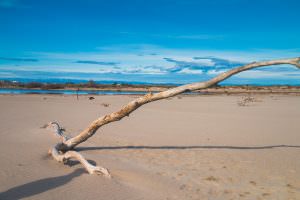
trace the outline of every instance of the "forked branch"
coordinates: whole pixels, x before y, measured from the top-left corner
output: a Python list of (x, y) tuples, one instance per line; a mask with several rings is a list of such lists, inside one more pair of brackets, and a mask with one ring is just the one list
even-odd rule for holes
[(66, 163), (71, 159), (74, 159), (79, 161), (85, 168), (88, 172), (90, 174), (101, 174), (107, 177), (110, 177), (110, 173), (107, 169), (100, 166), (95, 166), (91, 164), (79, 153), (75, 151), (66, 149), (65, 148), (64, 142), (66, 141), (68, 137), (64, 135), (64, 134), (61, 127), (60, 126), (57, 122), (52, 122), (48, 124), (48, 127), (52, 128), (55, 134), (55, 136), (59, 137), (61, 139), (61, 143), (56, 144), (53, 148), (49, 150), (49, 153), (56, 161), (61, 162), (65, 164)]

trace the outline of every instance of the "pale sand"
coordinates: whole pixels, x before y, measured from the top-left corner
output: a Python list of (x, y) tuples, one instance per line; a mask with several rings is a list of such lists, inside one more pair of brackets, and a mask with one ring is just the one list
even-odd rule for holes
[[(247, 106), (239, 106), (237, 103), (243, 96), (204, 96), (175, 98), (152, 103), (144, 106), (122, 121), (113, 123), (101, 128), (94, 137), (77, 148), (86, 158), (110, 169), (113, 179), (107, 179), (101, 176), (88, 175), (77, 162), (71, 162), (69, 167), (58, 163), (46, 155), (47, 151), (57, 141), (50, 131), (40, 128), (49, 121), (58, 120), (70, 134), (76, 134), (98, 117), (116, 110), (135, 97), (129, 96), (96, 96), (94, 101), (88, 100), (88, 96), (83, 96), (77, 101), (75, 96), (31, 95), (1, 95), (0, 100), (0, 199), (52, 199), (77, 200), (102, 199), (206, 199), (280, 199), (284, 200), (300, 198), (300, 96), (259, 95), (254, 97), (259, 100)], [(104, 107), (101, 103), (109, 103), (110, 107)]]

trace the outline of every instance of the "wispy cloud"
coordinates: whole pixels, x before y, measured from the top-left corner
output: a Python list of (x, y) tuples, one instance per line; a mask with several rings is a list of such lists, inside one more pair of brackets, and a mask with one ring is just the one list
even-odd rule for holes
[(0, 60), (9, 61), (25, 62), (36, 62), (40, 61), (38, 59), (30, 58), (23, 58), (9, 57), (0, 57)]
[(208, 71), (213, 70), (217, 72), (220, 71), (231, 69), (231, 68), (245, 64), (245, 63), (234, 61), (229, 60), (215, 57), (193, 57), (193, 61), (186, 61), (178, 60), (170, 58), (165, 58), (163, 59), (169, 62), (175, 63), (175, 66), (171, 69), (169, 69), (169, 72), (182, 72), (186, 73), (190, 72), (193, 73), (197, 73), (194, 71), (199, 71), (205, 73), (210, 72)]
[(155, 53), (149, 53), (143, 54), (145, 53), (136, 54), (139, 56), (148, 56), (146, 55), (153, 56), (157, 56), (159, 54)]
[(246, 63), (235, 61), (234, 61), (227, 59), (220, 58), (212, 56), (208, 56), (206, 57), (193, 57), (193, 59), (198, 60), (208, 59), (212, 61), (212, 63), (213, 61), (215, 65), (241, 65)]
[(99, 61), (83, 60), (79, 60), (74, 63), (86, 64), (90, 64), (103, 65), (110, 66), (114, 66), (120, 63), (118, 62), (111, 62)]
[[(94, 79), (99, 76), (103, 79), (117, 76), (119, 80), (126, 80), (129, 76), (133, 79), (144, 79), (150, 82), (158, 82), (162, 81), (163, 77), (167, 77), (169, 83), (175, 81), (172, 83), (186, 83), (195, 81), (206, 80), (232, 68), (243, 65), (250, 62), (287, 57), (295, 57), (300, 55), (298, 50), (288, 51), (256, 50), (244, 52), (242, 51), (224, 51), (208, 50), (186, 49), (170, 49), (159, 46), (143, 44), (133, 44), (129, 45), (125, 45), (102, 47), (93, 52), (79, 52), (71, 53), (49, 52), (28, 52), (22, 57), (0, 57), (0, 60), (12, 61), (10, 62), (0, 62), (0, 72), (6, 70), (9, 72), (12, 70), (18, 71), (22, 74), (28, 71), (45, 72), (61, 73), (65, 77), (72, 73), (77, 73), (78, 77), (82, 74), (93, 74), (90, 78)], [(254, 82), (258, 79), (263, 80), (266, 78), (280, 80), (296, 79), (299, 78), (299, 72), (291, 66), (272, 66), (264, 68), (260, 68), (253, 71), (242, 73), (233, 77), (240, 81), (250, 79)], [(18, 62), (16, 61), (31, 61), (38, 60), (38, 63), (24, 62)]]

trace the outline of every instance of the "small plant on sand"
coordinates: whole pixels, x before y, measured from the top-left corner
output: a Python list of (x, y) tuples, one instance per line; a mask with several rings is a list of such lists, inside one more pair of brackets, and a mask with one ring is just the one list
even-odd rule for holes
[(215, 77), (207, 81), (188, 84), (173, 88), (157, 93), (149, 93), (143, 96), (137, 98), (130, 102), (119, 110), (110, 114), (100, 117), (92, 122), (88, 127), (74, 137), (69, 137), (65, 135), (63, 130), (57, 122), (50, 122), (49, 126), (53, 128), (54, 132), (60, 139), (60, 140), (53, 148), (49, 150), (49, 153), (56, 161), (65, 163), (71, 159), (75, 159), (79, 161), (85, 168), (90, 174), (101, 174), (107, 177), (111, 177), (109, 171), (105, 168), (100, 166), (96, 166), (88, 162), (82, 155), (75, 151), (75, 147), (84, 142), (94, 135), (100, 127), (101, 127), (112, 122), (118, 121), (127, 116), (127, 117), (134, 111), (143, 105), (151, 102), (169, 98), (185, 92), (198, 90), (205, 89), (214, 85), (232, 76), (241, 72), (256, 68), (273, 65), (279, 65), (286, 64), (293, 65), (300, 69), (300, 57), (295, 58), (285, 59), (267, 61), (257, 62), (250, 63), (240, 67), (234, 68)]
[(102, 103), (101, 105), (105, 107), (109, 107), (111, 105), (107, 103)]
[(245, 97), (244, 97), (239, 101), (236, 103), (240, 106), (248, 106), (252, 103), (256, 102), (260, 102), (260, 100), (252, 96), (247, 96)]

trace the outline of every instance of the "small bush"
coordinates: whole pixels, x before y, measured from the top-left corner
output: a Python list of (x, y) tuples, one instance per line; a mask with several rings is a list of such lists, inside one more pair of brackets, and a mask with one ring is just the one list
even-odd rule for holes
[(64, 89), (64, 85), (62, 84), (46, 84), (41, 87), (41, 88), (46, 90), (55, 89)]
[(24, 86), (27, 88), (42, 88), (43, 84), (38, 82), (31, 82), (29, 83), (28, 83)]

